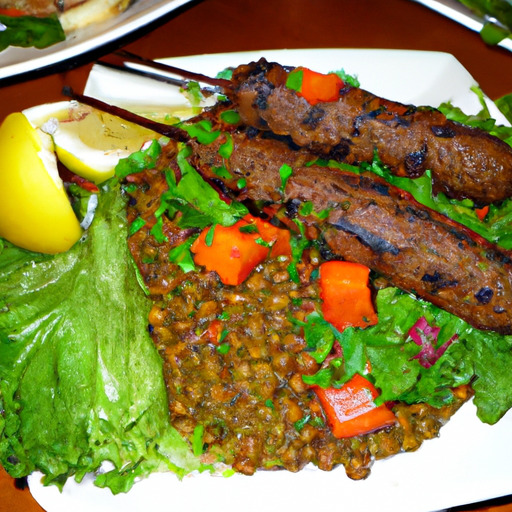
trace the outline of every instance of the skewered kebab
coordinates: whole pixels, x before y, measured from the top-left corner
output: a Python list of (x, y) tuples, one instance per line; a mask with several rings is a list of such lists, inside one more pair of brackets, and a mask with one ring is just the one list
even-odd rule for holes
[[(205, 179), (220, 183), (240, 200), (249, 199), (276, 205), (286, 204), (289, 215), (297, 215), (302, 202), (311, 201), (316, 211), (329, 210), (329, 215), (324, 221), (314, 216), (300, 218), (322, 236), (334, 256), (361, 263), (387, 278), (391, 284), (431, 302), (465, 320), (476, 328), (496, 331), (505, 334), (512, 334), (512, 275), (511, 254), (484, 240), (467, 228), (418, 203), (408, 194), (392, 186), (372, 173), (357, 174), (337, 169), (304, 164), (316, 158), (307, 150), (292, 150), (283, 141), (265, 138), (242, 128), (226, 127), (233, 142), (232, 154), (227, 160), (219, 154), (219, 146), (225, 141), (223, 136), (208, 144), (202, 144), (178, 128), (149, 121), (156, 132), (161, 131), (173, 138), (168, 154), (175, 155), (174, 140), (187, 141), (193, 150), (191, 161)], [(283, 191), (280, 170), (283, 164), (289, 165), (293, 171)], [(107, 110), (109, 105), (77, 95), (76, 100)], [(134, 121), (132, 113), (116, 108), (116, 114)], [(231, 177), (219, 176), (215, 170), (224, 165)], [(239, 180), (243, 176), (247, 186), (240, 191)], [(206, 112), (207, 119), (213, 120), (212, 113)], [(164, 157), (161, 166), (168, 165)]]
[[(205, 178), (221, 183), (240, 197), (275, 204), (285, 203), (289, 216), (296, 216), (318, 231), (335, 257), (364, 264), (403, 290), (411, 292), (465, 320), (476, 328), (493, 330), (505, 334), (512, 334), (512, 268), (510, 254), (489, 243), (465, 227), (418, 203), (407, 193), (389, 184), (372, 173), (357, 174), (315, 165), (304, 166), (305, 155), (289, 149), (280, 141), (247, 137), (243, 132), (231, 133), (233, 141), (233, 151), (228, 161), (218, 155), (218, 141), (208, 145), (191, 142), (193, 149), (192, 162)], [(316, 212), (330, 211), (325, 221), (314, 215), (300, 216), (300, 204), (311, 201)], [(291, 166), (293, 170), (281, 195), (281, 176), (279, 170), (283, 163)], [(218, 176), (214, 170), (223, 164), (233, 178)], [(243, 176), (248, 186), (240, 192), (237, 181)]]
[(396, 174), (415, 178), (421, 176), (427, 169), (431, 169), (434, 193), (442, 192), (454, 199), (470, 198), (480, 205), (500, 201), (512, 195), (512, 148), (501, 140), (477, 128), (468, 127), (449, 120), (435, 108), (416, 107), (386, 100), (362, 89), (345, 85), (340, 91), (338, 100), (312, 105), (285, 84), (289, 71), (280, 65), (262, 60), (256, 63), (238, 67), (233, 74), (234, 89), (227, 93), (236, 104), (243, 122), (282, 135), (290, 135), (295, 143), (321, 154), (350, 163), (371, 162), (375, 153)]
[(375, 155), (397, 175), (416, 178), (431, 170), (434, 194), (442, 193), (459, 200), (469, 198), (479, 206), (500, 201), (512, 196), (512, 148), (500, 139), (480, 129), (463, 125), (449, 120), (439, 111), (430, 107), (417, 107), (383, 99), (367, 91), (341, 82), (334, 100), (312, 104), (286, 84), (293, 69), (261, 59), (257, 62), (239, 66), (234, 70), (231, 81), (208, 77), (163, 64), (153, 63), (132, 54), (123, 53), (121, 58), (146, 64), (220, 87), (237, 108), (243, 123), (261, 130), (269, 130), (276, 134), (289, 136), (298, 146), (307, 148), (319, 155), (352, 164), (372, 161)]

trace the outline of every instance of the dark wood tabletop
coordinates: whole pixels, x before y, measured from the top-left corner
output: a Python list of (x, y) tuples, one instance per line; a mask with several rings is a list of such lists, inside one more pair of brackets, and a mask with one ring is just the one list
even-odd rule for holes
[[(121, 47), (138, 54), (150, 58), (237, 51), (291, 48), (374, 48), (440, 51), (452, 53), (472, 75), (492, 100), (512, 92), (512, 53), (498, 47), (487, 46), (478, 34), (410, 0), (204, 0), (191, 2), (181, 9), (121, 40), (60, 65), (56, 68), (2, 82), (0, 80), (0, 121), (9, 113), (46, 102), (63, 100), (62, 86), (70, 86), (77, 91), (82, 91), (94, 60)], [(16, 487), (14, 482), (0, 467), (0, 512), (42, 512), (27, 490)], [(453, 511), (512, 512), (512, 495), (487, 502), (471, 505), (463, 504)]]

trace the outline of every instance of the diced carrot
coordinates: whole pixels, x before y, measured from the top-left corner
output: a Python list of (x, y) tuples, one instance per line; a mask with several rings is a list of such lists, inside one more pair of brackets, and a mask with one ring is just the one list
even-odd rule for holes
[(15, 8), (0, 8), (0, 15), (12, 17), (17, 17), (24, 16), (28, 15), (28, 13), (19, 9)]
[(370, 269), (361, 264), (343, 261), (330, 261), (323, 263), (320, 267), (320, 294), (322, 301), (322, 312), (325, 319), (341, 331), (350, 326), (363, 328), (377, 323), (378, 319), (372, 302), (370, 289), (368, 285)]
[(216, 319), (209, 324), (205, 332), (203, 333), (206, 337), (208, 341), (213, 344), (218, 345), (222, 332), (222, 324), (220, 320)]
[[(207, 245), (206, 241), (210, 228), (206, 228), (194, 242), (191, 247), (195, 263), (204, 266), (207, 270), (216, 272), (224, 284), (233, 285), (241, 284), (249, 275), (258, 264), (265, 260), (269, 253), (274, 257), (281, 254), (290, 254), (289, 233), (274, 226), (267, 222), (247, 214), (245, 217), (229, 227), (215, 226), (211, 244)], [(262, 243), (258, 243), (259, 239), (272, 245), (272, 249)], [(254, 226), (254, 230), (249, 229)]]
[(478, 217), (481, 221), (483, 221), (487, 215), (489, 211), (489, 205), (487, 205), (483, 207), (478, 209), (475, 209), (475, 211)]
[(255, 218), (255, 222), (259, 233), (262, 239), (271, 245), (270, 257), (285, 256), (291, 256), (291, 248), (290, 241), (291, 235), (289, 230), (279, 228), (270, 223), (259, 218)]
[(347, 438), (365, 434), (393, 425), (396, 421), (396, 415), (384, 404), (377, 407), (374, 401), (379, 392), (371, 382), (359, 374), (355, 374), (352, 378), (339, 389), (331, 387), (326, 389), (318, 387), (314, 387), (334, 436), (338, 438)]
[(300, 68), (303, 72), (302, 83), (300, 91), (298, 94), (303, 97), (312, 105), (321, 102), (329, 102), (336, 101), (339, 97), (339, 91), (344, 85), (344, 83), (340, 77), (335, 73), (323, 74), (304, 68)]
[(248, 224), (243, 221), (239, 221), (230, 227), (215, 226), (211, 245), (207, 245), (206, 240), (208, 229), (204, 230), (191, 246), (191, 250), (194, 255), (194, 260), (196, 264), (204, 266), (209, 271), (215, 271), (223, 283), (229, 285), (237, 285), (242, 283), (257, 265), (263, 261), (268, 253), (268, 249), (256, 242), (253, 234), (241, 232), (239, 228)]

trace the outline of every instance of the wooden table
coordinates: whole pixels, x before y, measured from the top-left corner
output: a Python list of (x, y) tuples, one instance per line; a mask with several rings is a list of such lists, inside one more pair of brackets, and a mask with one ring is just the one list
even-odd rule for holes
[[(77, 59), (56, 72), (6, 85), (0, 83), (0, 121), (9, 113), (45, 102), (62, 100), (61, 88), (68, 84), (78, 91), (82, 91), (94, 59), (121, 46), (133, 52), (152, 58), (195, 54), (280, 48), (389, 48), (443, 51), (451, 53), (463, 64), (493, 100), (512, 91), (512, 54), (500, 48), (486, 46), (477, 34), (409, 0), (205, 0), (201, 2), (193, 2), (179, 11), (137, 33), (133, 40), (125, 40), (109, 47)], [(42, 510), (34, 501), (27, 490), (16, 489), (13, 481), (0, 468), (0, 512), (38, 512)], [(512, 512), (512, 496), (490, 502), (456, 508), (457, 512), (475, 511)]]

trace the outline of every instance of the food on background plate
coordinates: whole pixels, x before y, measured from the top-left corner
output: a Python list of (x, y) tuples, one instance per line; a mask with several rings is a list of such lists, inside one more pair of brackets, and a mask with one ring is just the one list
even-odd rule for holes
[[(481, 420), (494, 424), (511, 407), (512, 395), (508, 370), (512, 358), (507, 315), (509, 293), (508, 233), (502, 227), (510, 211), (510, 201), (491, 205), (483, 215), (479, 204), (433, 195), (429, 172), (416, 179), (396, 177), (376, 158), (362, 165), (323, 159), (282, 137), (243, 123), (237, 103), (221, 100), (217, 107), (178, 125), (180, 140), (154, 142), (117, 164), (115, 178), (99, 185), (99, 205), (90, 228), (71, 250), (55, 257), (25, 254), (6, 242), (0, 260), (3, 266), (2, 293), (10, 305), (0, 316), (4, 343), (0, 345), (3, 407), (2, 464), (18, 477), (35, 469), (45, 469), (48, 481), (61, 482), (68, 476), (96, 470), (103, 459), (112, 461), (114, 470), (98, 475), (97, 483), (118, 492), (128, 489), (134, 478), (158, 469), (173, 469), (179, 474), (224, 462), (245, 475), (260, 469), (286, 468), (294, 472), (311, 462), (326, 470), (342, 464), (351, 478), (366, 478), (374, 459), (416, 449), (424, 440), (433, 437), (461, 404), (473, 396)], [(81, 395), (77, 430), (53, 414), (46, 440), (30, 420), (42, 409), (65, 406), (70, 395), (55, 398), (55, 385), (72, 390), (91, 367), (100, 400)], [(80, 284), (60, 307), (49, 301), (41, 279), (47, 264)], [(469, 311), (463, 299), (456, 310), (435, 299), (448, 292), (462, 297), (466, 276), (454, 271), (447, 279), (448, 263), (456, 266), (467, 257), (474, 258), (474, 291), (468, 292)], [(78, 376), (69, 370), (82, 363), (69, 331), (83, 326), (80, 297), (87, 297), (87, 318), (92, 317), (92, 327), (80, 333), (80, 342), (93, 354), (100, 348), (102, 369), (96, 369), (93, 355)], [(409, 245), (416, 246), (417, 281), (428, 289), (432, 303), (399, 288), (408, 273)], [(24, 329), (17, 319), (24, 319), (31, 301), (11, 284), (21, 274), (35, 279), (30, 325), (43, 324), (41, 329)], [(456, 239), (445, 257), (432, 238), (420, 239), (408, 224)], [(167, 397), (161, 387), (153, 404), (144, 393), (141, 371), (154, 387), (163, 386), (151, 339), (161, 355)], [(428, 208), (433, 206), (479, 229), (480, 235), (505, 246), (499, 248)], [(408, 258), (394, 264), (394, 274), (381, 274), (371, 260), (403, 254)], [(395, 220), (386, 213), (385, 230), (376, 237), (370, 226), (357, 224), (366, 213), (376, 223), (383, 211), (393, 211)], [(116, 288), (112, 328), (102, 305), (111, 285)], [(109, 357), (110, 343), (129, 339), (135, 333), (138, 346), (116, 344), (120, 357)], [(53, 442), (62, 427), (78, 443), (64, 447)], [(338, 97), (322, 97), (314, 106), (292, 88), (290, 92), (317, 111)], [(81, 212), (92, 193), (71, 189)], [(42, 363), (51, 386), (43, 386), (35, 376)], [(59, 295), (67, 294), (66, 277), (53, 280)], [(486, 270), (500, 274), (495, 290), (486, 281)], [(140, 350), (152, 355), (148, 366), (133, 359)], [(135, 275), (128, 266), (128, 247), (138, 267)], [(100, 333), (108, 323), (110, 332), (97, 341), (91, 332)], [(125, 408), (129, 400), (142, 406), (135, 412)], [(146, 445), (151, 425), (157, 442)], [(265, 87), (260, 91), (258, 109), (266, 100)], [(491, 321), (478, 312), (492, 307)], [(413, 189), (416, 199), (396, 188)], [(135, 399), (124, 394), (127, 381)], [(55, 315), (57, 323), (37, 321)], [(402, 238), (388, 242), (388, 232)], [(37, 407), (30, 399), (38, 389)], [(134, 294), (136, 277), (142, 290)], [(15, 371), (9, 362), (22, 361)], [(134, 325), (122, 323), (133, 316)]]
[(42, 0), (0, 0), (0, 51), (10, 46), (45, 48), (63, 40), (77, 30), (119, 15), (130, 6), (133, 0), (88, 0), (57, 2)]
[(457, 0), (461, 3), (466, 6), (483, 19), (483, 26), (480, 32), (483, 40), (488, 44), (497, 44), (504, 39), (512, 36), (512, 2), (509, 0)]

